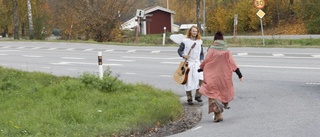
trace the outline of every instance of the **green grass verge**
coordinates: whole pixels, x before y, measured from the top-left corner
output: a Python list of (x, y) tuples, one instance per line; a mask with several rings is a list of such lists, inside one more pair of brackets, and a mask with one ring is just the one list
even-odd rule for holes
[(96, 75), (85, 73), (77, 78), (65, 77), (59, 77), (44, 73), (38, 72), (27, 72), (0, 67), (0, 136), (42, 136), (50, 136), (54, 137), (65, 136), (71, 137), (90, 136), (111, 136), (112, 134), (123, 135), (149, 128), (159, 123), (162, 124), (180, 118), (183, 112), (181, 104), (177, 95), (170, 91), (163, 91), (144, 84), (126, 84), (114, 77), (110, 76), (111, 72), (105, 72), (103, 80), (99, 79)]
[[(229, 39), (225, 39), (229, 46), (232, 47), (261, 47), (288, 48), (320, 48), (320, 39), (315, 39), (311, 38), (307, 39), (276, 39), (278, 38), (270, 39), (265, 39), (265, 45), (264, 47), (262, 43), (262, 39), (255, 39), (237, 38), (236, 40), (236, 44), (234, 44), (234, 39), (232, 38), (227, 38)], [(150, 35), (140, 35), (139, 37), (139, 41), (138, 45), (141, 46), (163, 46), (162, 43), (162, 34), (152, 34)], [(124, 43), (115, 42), (109, 43), (111, 42), (107, 42), (107, 44), (122, 45), (135, 45), (135, 40), (133, 37), (129, 37), (122, 42)], [(167, 33), (166, 35), (165, 44), (167, 46), (178, 46), (178, 44), (176, 44), (172, 41), (171, 41), (169, 37), (170, 37), (171, 33)], [(208, 46), (212, 43), (213, 39), (203, 39), (204, 46)]]

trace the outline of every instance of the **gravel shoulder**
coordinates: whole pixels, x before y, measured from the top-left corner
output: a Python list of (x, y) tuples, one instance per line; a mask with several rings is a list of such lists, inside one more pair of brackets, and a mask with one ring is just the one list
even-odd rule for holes
[(127, 136), (130, 137), (160, 137), (167, 136), (183, 132), (190, 129), (194, 127), (201, 121), (202, 115), (202, 111), (201, 109), (202, 103), (198, 103), (194, 102), (194, 105), (189, 105), (185, 102), (182, 102), (184, 113), (183, 117), (176, 121), (171, 122), (165, 125), (162, 125), (151, 128), (145, 131), (143, 131), (133, 134)]

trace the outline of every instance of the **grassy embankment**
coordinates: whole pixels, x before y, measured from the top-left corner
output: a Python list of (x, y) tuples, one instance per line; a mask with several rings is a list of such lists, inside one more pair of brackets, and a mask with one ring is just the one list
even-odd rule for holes
[[(262, 41), (262, 39), (258, 39), (238, 38), (236, 40), (236, 44), (234, 44), (234, 39), (232, 38), (226, 38), (225, 40), (227, 43), (229, 47), (254, 47), (275, 48), (320, 48), (320, 39), (311, 38), (301, 39), (280, 39), (275, 36), (274, 38), (270, 39), (265, 39), (265, 46), (263, 46)], [(91, 40), (45, 40), (47, 42), (67, 42), (88, 43), (93, 43), (105, 45), (117, 45), (132, 46), (136, 46), (135, 40), (135, 36), (133, 35), (126, 35), (126, 37), (120, 42), (98, 42)], [(152, 34), (150, 35), (140, 35), (138, 39), (138, 46), (163, 46), (162, 43), (162, 34)], [(176, 44), (172, 41), (171, 41), (169, 37), (172, 34), (167, 32), (165, 42), (165, 46), (178, 46), (178, 44)], [(214, 38), (210, 39), (203, 39), (204, 46), (208, 46), (212, 43), (213, 39)], [(44, 42), (44, 40), (31, 40), (32, 41), (39, 42)], [(31, 41), (30, 40), (19, 40), (19, 42), (24, 41), (29, 42)], [(9, 40), (1, 40), (4, 41), (12, 41), (12, 39), (7, 39)], [(129, 32), (132, 33), (134, 32)], [(251, 34), (246, 34), (249, 35)]]
[(107, 136), (132, 133), (174, 120), (179, 119), (182, 115), (182, 107), (180, 102), (178, 96), (170, 91), (163, 91), (144, 84), (126, 84), (111, 75), (107, 70), (102, 80), (95, 75), (87, 73), (83, 74), (77, 78), (67, 77), (59, 77), (48, 74), (37, 72), (27, 72), (0, 67), (0, 136), (50, 136), (54, 137), (65, 136), (71, 137), (90, 136)]

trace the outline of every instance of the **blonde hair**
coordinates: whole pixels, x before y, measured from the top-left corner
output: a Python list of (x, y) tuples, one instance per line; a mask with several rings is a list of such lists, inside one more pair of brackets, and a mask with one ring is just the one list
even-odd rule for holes
[(187, 31), (186, 36), (189, 38), (191, 38), (191, 32), (192, 28), (196, 28), (198, 32), (197, 33), (196, 39), (198, 40), (201, 39), (200, 31), (198, 27), (197, 26), (193, 26)]

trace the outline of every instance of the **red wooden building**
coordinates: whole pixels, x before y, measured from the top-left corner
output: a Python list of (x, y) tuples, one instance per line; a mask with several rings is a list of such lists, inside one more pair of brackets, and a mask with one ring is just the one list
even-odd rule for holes
[[(144, 9), (144, 15), (145, 16), (141, 17), (140, 28), (140, 33), (143, 34), (159, 34), (164, 32), (164, 28), (166, 28), (166, 32), (173, 32), (174, 22), (173, 20), (175, 12), (170, 10), (169, 9), (158, 6), (154, 6), (156, 7), (152, 7)], [(123, 28), (127, 28), (129, 27), (131, 28), (137, 25), (137, 17), (135, 17), (130, 20), (126, 22), (123, 24), (122, 25)]]
[(173, 32), (173, 18), (175, 13), (169, 9), (158, 6), (154, 7), (152, 7), (150, 8), (144, 9), (145, 13), (144, 12), (145, 18), (146, 20), (141, 22), (141, 28), (142, 34), (156, 34), (163, 33), (164, 31), (164, 26), (166, 29), (166, 31), (171, 32)]

